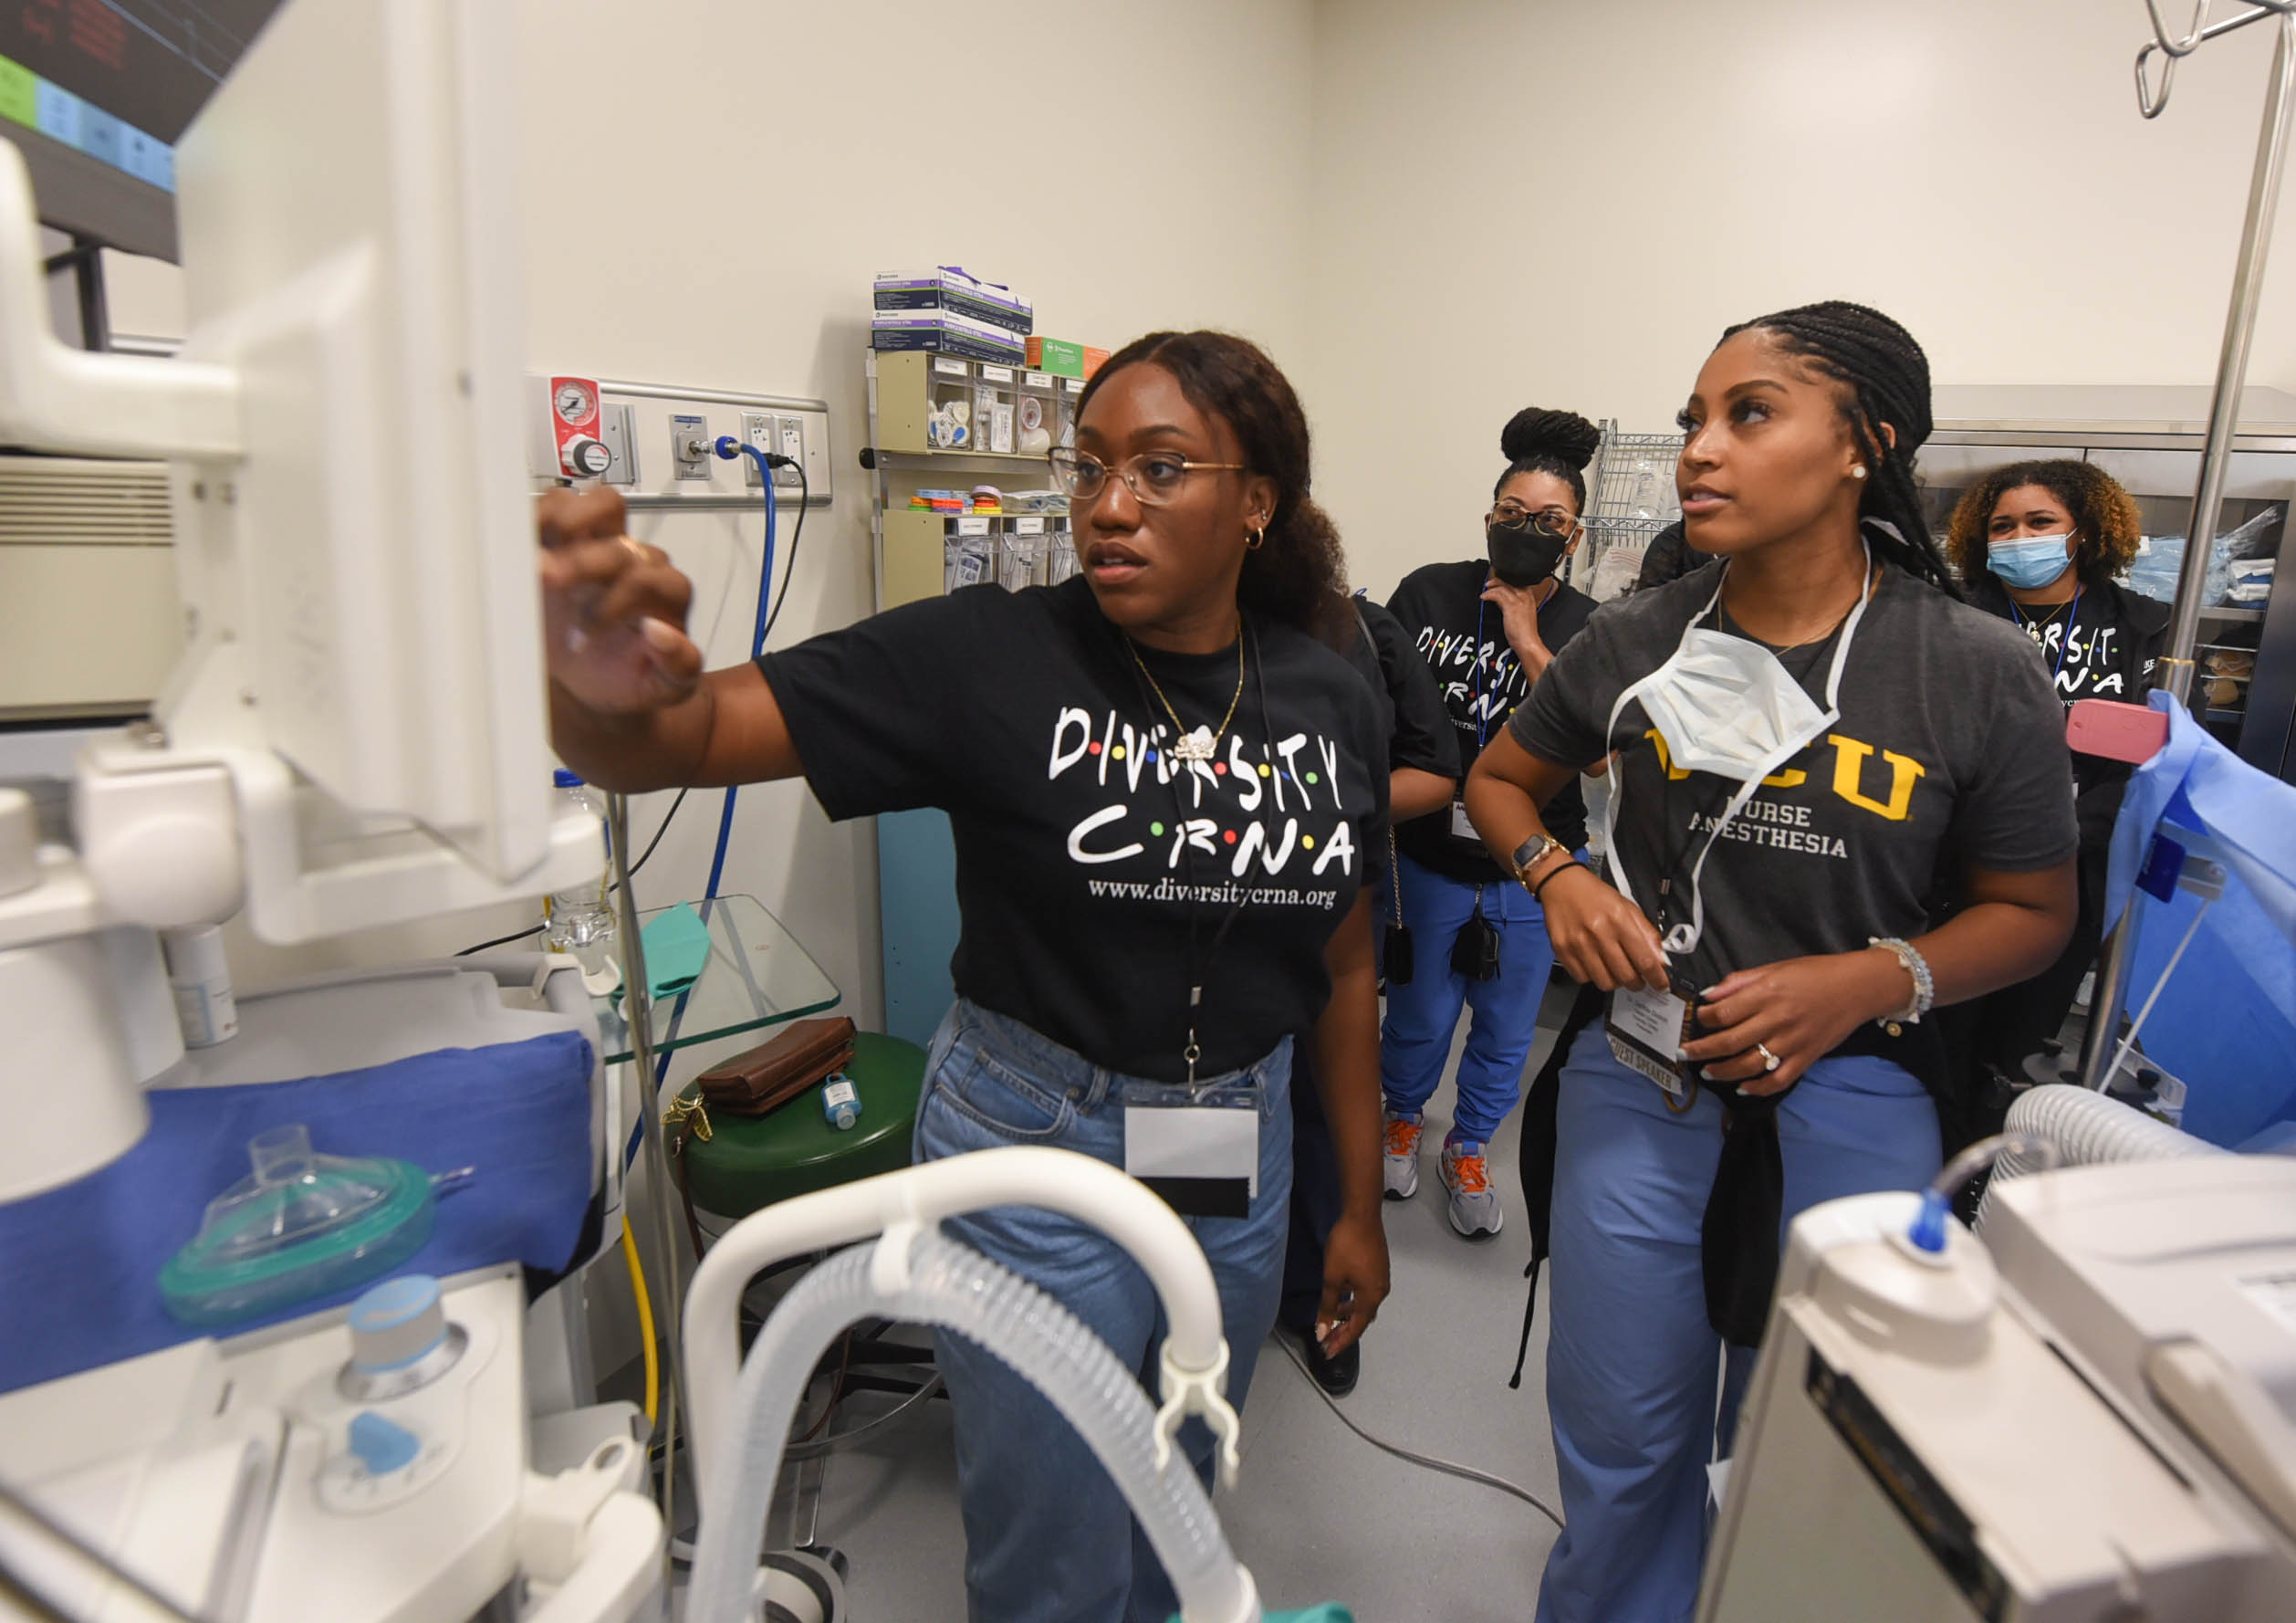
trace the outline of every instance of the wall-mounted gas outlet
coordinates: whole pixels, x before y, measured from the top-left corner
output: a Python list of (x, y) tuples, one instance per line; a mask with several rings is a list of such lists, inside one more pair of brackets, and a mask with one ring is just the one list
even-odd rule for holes
[(669, 420), (672, 448), (677, 478), (709, 480), (712, 454), (706, 419), (700, 415), (673, 414)]
[(609, 452), (610, 461), (604, 477), (608, 483), (625, 487), (634, 487), (641, 477), (635, 432), (635, 407), (627, 403), (609, 403), (601, 413), (601, 438)]

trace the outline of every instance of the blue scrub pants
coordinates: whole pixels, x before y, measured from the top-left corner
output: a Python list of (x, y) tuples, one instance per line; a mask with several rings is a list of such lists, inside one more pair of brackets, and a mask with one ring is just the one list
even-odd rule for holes
[[(1723, 1105), (1702, 1089), (1692, 1110), (1675, 1116), (1656, 1085), (1615, 1061), (1599, 1023), (1581, 1033), (1560, 1076), (1552, 1211), (1547, 1394), (1567, 1526), (1550, 1554), (1539, 1597), (1537, 1623), (1689, 1623), (1695, 1609), (1706, 1538), (1706, 1469), (1717, 1435), (1717, 1389), (1723, 1346), (1706, 1320), (1701, 1258), (1701, 1223), (1722, 1145)], [(1784, 1222), (1812, 1205), (1839, 1197), (1925, 1186), (1941, 1165), (1935, 1105), (1915, 1077), (1888, 1060), (1860, 1056), (1821, 1060), (1782, 1099), (1776, 1116), (1784, 1166)], [(1720, 1433), (1726, 1440), (1753, 1362), (1750, 1349), (1733, 1348)]]
[[(1439, 1085), (1463, 1006), (1474, 1014), (1456, 1076), (1456, 1138), (1487, 1145), (1520, 1099), (1523, 1074), (1554, 960), (1541, 908), (1518, 883), (1498, 881), (1479, 885), (1445, 878), (1399, 854), (1402, 912), (1414, 941), (1415, 972), (1410, 983), (1388, 985), (1381, 1045), (1383, 1091), (1389, 1112), (1418, 1114)], [(1450, 968), (1454, 941), (1474, 911), (1479, 890), (1483, 913), (1500, 936), (1499, 974), (1488, 982), (1471, 982)]]
[[(950, 1391), (967, 1560), (965, 1576), (972, 1623), (1165, 1623), (1178, 1609), (1170, 1581), (1100, 1461), (1051, 1404), (1011, 1367), (963, 1336), (936, 1334), (934, 1356)], [(1018, 1021), (958, 999), (930, 1047), (913, 1151), (917, 1163), (1001, 1146), (1029, 1143), (1068, 1149), (1122, 1167), (1124, 1139), (1123, 1080)], [(1149, 1382), (1166, 1331), (1156, 1293), (1132, 1255), (1096, 1228), (1038, 1208), (1002, 1207), (943, 1221), (943, 1230), (1049, 1293)], [(1251, 1069), (1261, 1088), (1258, 1190), (1243, 1219), (1184, 1219), (1211, 1264), (1230, 1352), (1226, 1395), (1240, 1410), (1248, 1393), (1257, 1356), (1275, 1321), (1290, 1198), (1289, 1038)], [(1179, 1445), (1209, 1486), (1214, 1438), (1199, 1418), (1182, 1427)]]

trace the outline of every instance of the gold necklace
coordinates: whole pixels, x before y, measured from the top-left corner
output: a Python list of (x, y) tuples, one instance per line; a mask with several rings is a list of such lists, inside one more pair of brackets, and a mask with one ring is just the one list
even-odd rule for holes
[(1243, 637), (1240, 629), (1237, 637), (1238, 659), (1238, 681), (1226, 716), (1216, 731), (1200, 725), (1192, 731), (1185, 727), (1129, 635), (1124, 640), (1128, 651), (1173, 723), (1176, 738), (1168, 749), (1173, 758), (1183, 762), (1209, 762), (1215, 759), (1219, 740), (1225, 735), (1240, 702), (1245, 682)]
[[(1822, 632), (1817, 635), (1795, 643), (1780, 645), (1762, 644), (1769, 649), (1774, 655), (1808, 646), (1831, 637), (1855, 610), (1878, 586), (1881, 571), (1877, 566), (1869, 577), (1857, 600)], [(1727, 616), (1727, 605), (1720, 604), (1717, 603)], [(1739, 633), (1751, 638), (1752, 633), (1744, 632), (1741, 625)]]

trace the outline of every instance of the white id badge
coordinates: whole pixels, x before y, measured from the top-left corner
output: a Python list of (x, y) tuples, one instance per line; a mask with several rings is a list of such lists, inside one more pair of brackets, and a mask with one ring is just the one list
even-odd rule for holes
[(1690, 1087), (1680, 1049), (1688, 1031), (1689, 1009), (1685, 999), (1671, 992), (1659, 993), (1639, 987), (1614, 990), (1605, 1029), (1613, 1055), (1622, 1063), (1650, 1078), (1678, 1103), (1688, 1097)]
[(1246, 1218), (1258, 1190), (1261, 1090), (1256, 1079), (1248, 1077), (1196, 1087), (1139, 1082), (1125, 1086), (1125, 1169), (1184, 1216)]
[(1480, 839), (1469, 818), (1463, 801), (1455, 800), (1451, 808), (1451, 833), (1455, 838), (1479, 843)]

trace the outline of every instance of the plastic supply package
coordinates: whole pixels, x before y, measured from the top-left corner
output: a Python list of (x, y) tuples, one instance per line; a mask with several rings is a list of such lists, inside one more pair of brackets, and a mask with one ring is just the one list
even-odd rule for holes
[(953, 525), (944, 537), (944, 592), (952, 592), (993, 579), (996, 562), (996, 539), (987, 534), (985, 520), (980, 534), (961, 534)]
[(430, 1237), (434, 1209), (433, 1179), (412, 1163), (388, 1157), (345, 1158), (315, 1153), (306, 1126), (292, 1125), (270, 1129), (247, 1142), (252, 1173), (209, 1203), (200, 1233), (164, 1264), (158, 1282), (168, 1311), (178, 1322), (197, 1326), (224, 1326), (300, 1301), (314, 1300), (380, 1277), (413, 1255)]
[(2134, 592), (2165, 602), (2174, 602), (2186, 543), (2183, 536), (2141, 536), (2136, 555), (2123, 577), (2124, 583)]
[(1038, 583), (1041, 578), (1046, 547), (1045, 538), (1041, 534), (1030, 535), (1013, 534), (1000, 539), (997, 581), (1008, 591), (1018, 591)]
[[(2284, 514), (2284, 508), (2275, 504), (2214, 540), (2204, 579), (2202, 603), (2209, 607), (2261, 607), (2269, 597), (2276, 568), (2272, 539)], [(2187, 540), (2180, 535), (2140, 537), (2138, 551), (2123, 579), (2130, 590), (2165, 602), (2174, 602)]]

